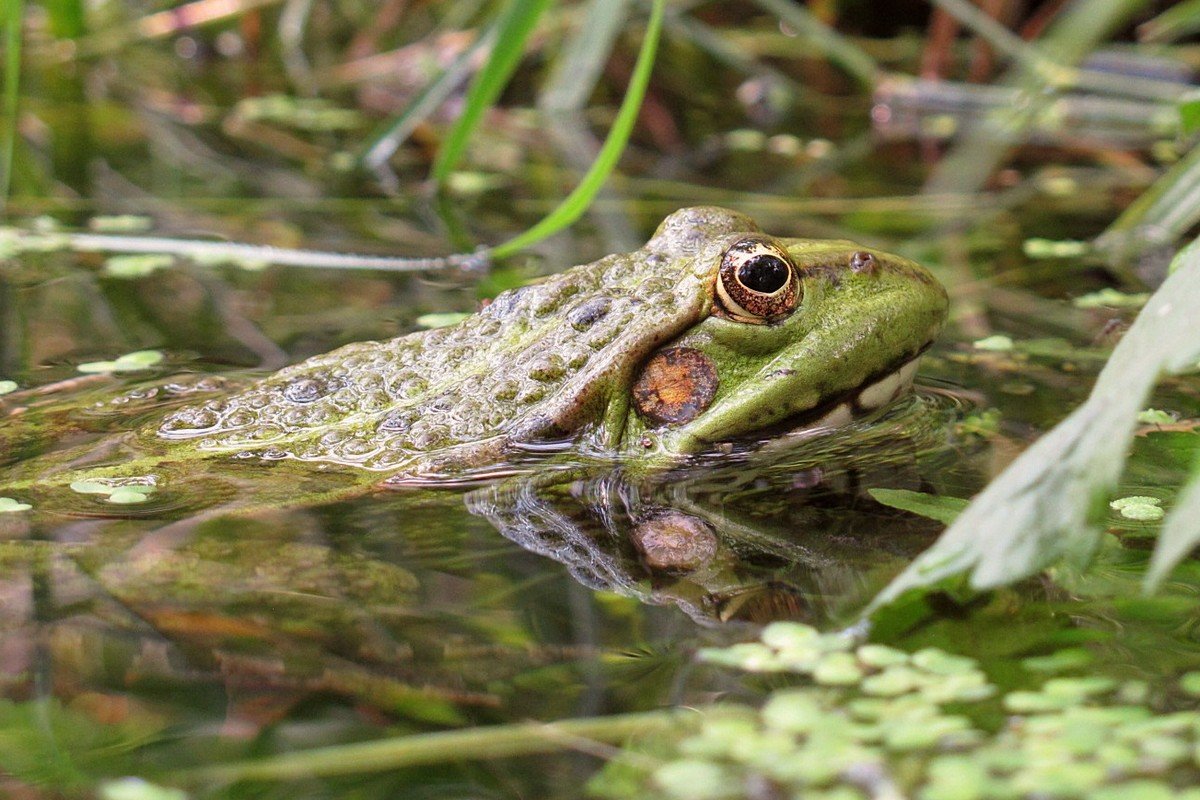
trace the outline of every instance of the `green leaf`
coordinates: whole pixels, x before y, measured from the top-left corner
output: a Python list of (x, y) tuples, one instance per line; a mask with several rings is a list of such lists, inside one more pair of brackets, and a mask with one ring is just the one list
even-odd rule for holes
[(1175, 418), (1169, 413), (1159, 409), (1147, 408), (1140, 412), (1136, 418), (1139, 423), (1150, 425), (1169, 425), (1175, 423)]
[(182, 790), (175, 788), (160, 786), (135, 777), (128, 777), (103, 783), (100, 788), (99, 793), (100, 800), (187, 800), (188, 794)]
[(120, 356), (116, 359), (111, 361), (86, 362), (78, 365), (77, 370), (82, 373), (95, 374), (136, 371), (148, 368), (162, 361), (165, 356), (159, 351), (151, 350), (137, 351)]
[(174, 257), (168, 254), (131, 254), (111, 256), (105, 260), (104, 271), (107, 275), (124, 278), (142, 277), (157, 271), (171, 267), (174, 262)]
[(665, 0), (655, 0), (642, 44), (630, 83), (613, 125), (595, 161), (573, 191), (548, 215), (528, 230), (494, 248), (490, 253), (497, 258), (502, 258), (516, 252), (561, 230), (581, 216), (615, 167), (635, 124), (653, 67), (663, 21)]
[(137, 504), (147, 502), (149, 494), (153, 492), (153, 487), (137, 486), (121, 486), (113, 489), (108, 498), (108, 502), (116, 504)]
[(467, 93), (463, 112), (440, 149), (432, 170), (435, 182), (442, 183), (459, 162), (469, 139), (487, 111), (494, 103), (507, 84), (519, 62), (527, 39), (537, 22), (549, 6), (552, 0), (513, 0), (499, 22), (497, 40), (486, 65), (475, 77)]
[(7, 394), (16, 391), (19, 387), (15, 381), (7, 380), (0, 380), (0, 395)]
[(994, 352), (1004, 352), (1013, 350), (1014, 342), (1009, 336), (999, 335), (993, 335), (976, 341), (972, 344), (975, 349)]
[(82, 373), (89, 374), (102, 374), (117, 371), (117, 366), (115, 361), (98, 361), (96, 362), (88, 362), (82, 363), (77, 366), (77, 370)]
[(968, 504), (969, 500), (953, 497), (932, 495), (915, 491), (896, 489), (874, 488), (868, 490), (873, 499), (884, 505), (906, 511), (950, 525)]
[(31, 505), (24, 503), (8, 497), (0, 497), (0, 513), (10, 513), (23, 511), (31, 509)]
[(1071, 303), (1076, 307), (1086, 309), (1097, 308), (1141, 308), (1149, 298), (1149, 293), (1125, 293), (1107, 286), (1106, 288), (1074, 298)]
[(437, 312), (420, 315), (415, 321), (417, 325), (423, 328), (437, 328), (444, 327), (456, 324), (471, 315), (462, 312)]
[(116, 359), (116, 363), (126, 369), (147, 367), (157, 364), (162, 361), (164, 357), (162, 352), (154, 350), (144, 350), (129, 353), (121, 356)]
[[(936, 542), (876, 597), (870, 608), (875, 609), (910, 589), (924, 586), (966, 572), (974, 589), (985, 589), (1021, 579), (1065, 558), (1080, 565), (1091, 557), (1100, 539), (1095, 522), (1124, 464), (1138, 414), (1160, 373), (1190, 370), (1200, 358), (1200, 338), (1195, 337), (1193, 298), (1200, 296), (1200, 243), (1198, 239), (1174, 259), (1177, 268), (1153, 295), (1107, 362), (1086, 402), (1020, 456), (978, 496)], [(1164, 555), (1156, 554), (1151, 577), (1160, 577), (1200, 536), (1195, 521), (1200, 519), (1200, 482), (1192, 481), (1168, 523), (1187, 528), (1163, 537)]]
[(81, 479), (70, 483), (69, 488), (76, 493), (87, 494), (99, 494), (108, 495), (112, 493), (113, 487), (107, 483), (99, 480), (91, 479)]

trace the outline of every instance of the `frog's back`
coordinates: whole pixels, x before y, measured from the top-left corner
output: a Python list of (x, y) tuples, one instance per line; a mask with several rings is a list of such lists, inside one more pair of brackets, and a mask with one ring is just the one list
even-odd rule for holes
[(241, 394), (174, 412), (158, 429), (159, 436), (215, 452), (247, 453), (267, 459), (291, 458), (349, 464), (379, 470), (434, 474), (499, 457), (511, 443), (565, 437), (604, 414), (610, 388), (654, 347), (682, 331), (705, 311), (710, 300), (704, 281), (688, 272), (689, 261), (654, 248), (605, 258), (501, 295), (483, 310), (456, 325), (381, 342), (355, 343), (284, 369)]

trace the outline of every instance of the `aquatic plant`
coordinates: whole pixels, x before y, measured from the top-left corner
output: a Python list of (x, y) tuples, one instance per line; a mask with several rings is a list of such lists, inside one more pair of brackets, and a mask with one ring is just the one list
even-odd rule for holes
[[(641, 737), (604, 768), (590, 785), (595, 794), (617, 800), (648, 795), (719, 800), (768, 795), (829, 798), (914, 797), (923, 800), (982, 800), (986, 798), (1200, 798), (1194, 783), (1199, 774), (1200, 712), (1188, 707), (1156, 714), (1143, 683), (1074, 673), (1069, 651), (1026, 662), (1026, 686), (1004, 690), (992, 682), (975, 660), (930, 647), (912, 653), (792, 623), (774, 623), (763, 631), (761, 641), (701, 652), (704, 661), (756, 675), (791, 676), (795, 684), (767, 692), (761, 706), (730, 702), (702, 708), (669, 736)], [(1179, 688), (1196, 686), (1196, 673), (1181, 676)]]

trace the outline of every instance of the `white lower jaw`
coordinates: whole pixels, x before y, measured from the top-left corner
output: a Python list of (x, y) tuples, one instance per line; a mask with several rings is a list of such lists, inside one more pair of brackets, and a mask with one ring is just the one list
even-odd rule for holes
[(895, 371), (861, 388), (854, 394), (836, 405), (812, 422), (798, 429), (794, 432), (806, 432), (838, 428), (850, 423), (857, 416), (879, 409), (911, 390), (920, 359), (918, 357), (911, 360)]

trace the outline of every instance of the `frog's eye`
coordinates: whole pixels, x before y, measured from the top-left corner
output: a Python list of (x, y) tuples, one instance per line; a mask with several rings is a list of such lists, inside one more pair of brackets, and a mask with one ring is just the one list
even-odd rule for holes
[(717, 288), (718, 310), (723, 315), (738, 321), (760, 324), (787, 316), (796, 308), (800, 298), (800, 286), (797, 268), (786, 251), (774, 242), (758, 237), (749, 237), (738, 241), (728, 248), (723, 256), (718, 275)]

